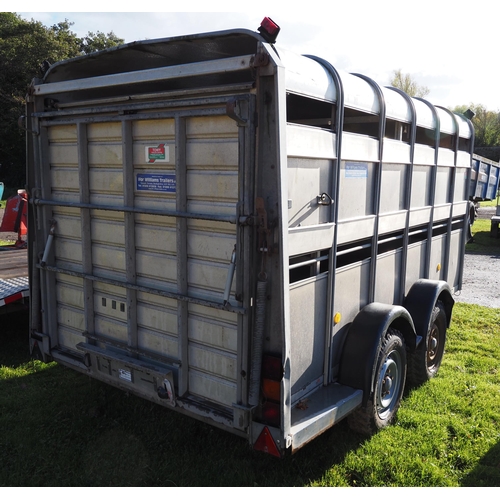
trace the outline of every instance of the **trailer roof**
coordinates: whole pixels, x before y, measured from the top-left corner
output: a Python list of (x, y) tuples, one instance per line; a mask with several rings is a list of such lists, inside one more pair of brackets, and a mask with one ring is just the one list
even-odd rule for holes
[(161, 67), (234, 57), (239, 55), (255, 53), (258, 41), (264, 41), (259, 34), (250, 30), (230, 30), (150, 40), (136, 41), (101, 51), (55, 63), (49, 68), (44, 77), (44, 83), (50, 83), (143, 70)]
[[(88, 79), (165, 68), (254, 55), (258, 50), (259, 43), (267, 43), (258, 32), (245, 29), (229, 30), (133, 42), (57, 63), (49, 67), (42, 82), (57, 91), (60, 83), (71, 81), (75, 82), (73, 87), (67, 86), (64, 91), (69, 92), (77, 91), (88, 98), (97, 97), (87, 85)], [(417, 126), (434, 130), (438, 125), (444, 133), (457, 133), (457, 123), (450, 114), (425, 101), (406, 97), (391, 87), (377, 88), (377, 84), (364, 76), (336, 70), (342, 86), (343, 102), (346, 107), (376, 115), (380, 113), (381, 99), (378, 93), (382, 92), (386, 116), (402, 122), (412, 122), (414, 113)], [(295, 54), (278, 46), (274, 49), (285, 69), (287, 91), (331, 102), (338, 102), (338, 91), (330, 71), (314, 57)], [(191, 85), (221, 85), (235, 83), (252, 82), (254, 77), (252, 67), (248, 67), (238, 74), (222, 71), (217, 74), (200, 76), (201, 80), (193, 79)], [(182, 78), (169, 80), (168, 86), (151, 81), (143, 85), (143, 91), (176, 90), (188, 83), (181, 83)], [(471, 130), (467, 121), (461, 118), (457, 121), (460, 137), (471, 137)], [(106, 83), (100, 86), (100, 97), (107, 97), (117, 90), (112, 90), (114, 79), (106, 89)], [(134, 84), (132, 80), (120, 82), (123, 94), (129, 92)]]

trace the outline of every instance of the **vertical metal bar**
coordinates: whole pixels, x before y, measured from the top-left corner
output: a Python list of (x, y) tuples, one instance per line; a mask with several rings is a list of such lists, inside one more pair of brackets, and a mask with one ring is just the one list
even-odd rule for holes
[[(37, 220), (37, 212), (41, 209), (32, 205), (28, 205), (28, 255), (30, 298), (30, 332), (37, 332), (41, 327), (40, 285), (40, 272), (36, 267), (38, 257), (38, 250), (34, 247), (37, 241), (36, 234), (38, 233)], [(34, 197), (35, 190), (39, 184), (38, 180), (39, 170), (35, 168), (36, 160), (40, 153), (38, 146), (38, 138), (26, 130), (27, 183), (27, 188), (30, 197)], [(33, 100), (28, 97), (26, 105), (26, 124), (28, 128), (39, 133), (39, 123), (37, 118), (31, 117), (35, 110), (35, 104)]]
[[(288, 234), (288, 212), (287, 208), (288, 190), (286, 139), (286, 92), (284, 68), (276, 57), (272, 73), (266, 68), (263, 73), (257, 72), (257, 84), (258, 100), (257, 107), (259, 123), (257, 129), (259, 140), (256, 150), (257, 157), (256, 172), (256, 197), (265, 200), (264, 205), (271, 216), (271, 221), (277, 223), (272, 232), (273, 240), (276, 244), (272, 258), (265, 258), (265, 252), (256, 252), (256, 259), (260, 265), (253, 270), (257, 281), (259, 271), (273, 277), (268, 282), (268, 299), (271, 304), (266, 310), (273, 308), (272, 314), (267, 314), (266, 327), (270, 328), (281, 349), (283, 368), (283, 376), (281, 382), (281, 396), (280, 400), (281, 414), (280, 433), (283, 439), (289, 434), (291, 423), (291, 341), (290, 314)], [(274, 57), (271, 50), (270, 57)]]
[(492, 168), (492, 164), (488, 162), (487, 167), (487, 179), (485, 188), (485, 192), (483, 198), (487, 198), (488, 196), (488, 192), (490, 184), (490, 177)]
[[(55, 273), (50, 273), (40, 270), (40, 287), (46, 291), (42, 294), (43, 300), (42, 305), (42, 321), (44, 332), (50, 336), (51, 347), (58, 345), (57, 317), (56, 296), (56, 277)], [(40, 131), (39, 140), (40, 161), (41, 169), (39, 180), (40, 180), (40, 192), (44, 199), (51, 199), (51, 193), (50, 171), (49, 148), (49, 140), (47, 127), (42, 127)], [(41, 246), (40, 251), (43, 251), (43, 246), (49, 235), (51, 227), (52, 213), (52, 207), (42, 207), (39, 219), (41, 242)], [(55, 249), (50, 257), (50, 263), (54, 260)]]
[[(78, 169), (80, 203), (85, 204), (90, 204), (90, 174), (88, 160), (88, 144), (87, 125), (83, 122), (77, 122)], [(92, 275), (92, 251), (91, 218), (90, 209), (86, 208), (81, 208), (80, 213), (81, 244), (82, 254), (82, 267), (83, 273)], [(84, 330), (92, 334), (95, 330), (93, 281), (83, 278)], [(95, 343), (89, 339), (88, 342)]]
[[(122, 151), (123, 173), (124, 206), (130, 207), (134, 207), (134, 176), (133, 153), (133, 137), (132, 130), (133, 122), (125, 120), (122, 123)], [(135, 232), (135, 214), (127, 211), (124, 215), (125, 255), (126, 279), (128, 283), (136, 284)], [(127, 312), (127, 327), (128, 345), (134, 348), (138, 348), (137, 306), (137, 290), (128, 287), (126, 292)]]
[[(176, 210), (185, 212), (187, 209), (187, 176), (186, 143), (187, 139), (186, 128), (186, 118), (177, 115), (175, 122), (176, 199)], [(188, 304), (184, 301), (178, 301), (177, 306), (178, 354), (181, 361), (181, 366), (179, 370), (178, 387), (178, 393), (180, 397), (188, 391), (188, 378), (189, 374), (188, 357)], [(176, 225), (177, 278), (177, 290), (179, 294), (186, 295), (188, 291), (188, 268), (187, 239), (188, 235), (187, 220), (184, 218), (177, 218)]]
[[(474, 127), (471, 121), (464, 117), (467, 121), (471, 133), (469, 154), (470, 156), (469, 168), (468, 169), (466, 181), (466, 194), (464, 195), (467, 199), (469, 197), (470, 191), (469, 193), (472, 171), (472, 165), (474, 150), (475, 134)], [(461, 247), (462, 250), (460, 255), (459, 264), (458, 289), (460, 290), (462, 286), (463, 276), (463, 271), (465, 255), (465, 247), (467, 240), (467, 232), (465, 228), (468, 221), (468, 216), (466, 213), (464, 216), (464, 230), (462, 234)], [(475, 194), (475, 188), (474, 191)]]
[[(255, 126), (253, 119), (255, 111), (255, 96), (250, 96), (248, 103), (247, 119), (246, 126), (238, 126), (238, 165), (239, 205), (238, 203), (239, 216), (247, 215), (253, 213), (254, 209), (253, 205), (255, 196), (254, 192)], [(236, 249), (237, 253), (236, 260), (236, 294), (243, 303), (246, 311), (250, 311), (252, 297), (249, 291), (253, 289), (251, 257), (252, 242), (252, 227), (247, 225), (237, 225), (236, 232), (237, 236)], [(237, 338), (237, 360), (238, 366), (237, 402), (244, 405), (248, 404), (248, 376), (250, 369), (248, 361), (250, 353), (251, 331), (250, 323), (251, 313), (244, 315), (238, 315)]]
[[(29, 222), (28, 238), (30, 242), (29, 246), (30, 258), (30, 293), (31, 325), (32, 331), (41, 331), (46, 332), (50, 335), (51, 345), (54, 345), (57, 338), (57, 332), (49, 332), (47, 322), (47, 299), (42, 291), (45, 287), (46, 272), (36, 267), (39, 259), (38, 255), (43, 251), (44, 240), (47, 227), (43, 222), (46, 211), (45, 207), (38, 207), (31, 204), (33, 217)], [(31, 118), (31, 129), (39, 133), (33, 141), (33, 156), (28, 158), (28, 163), (32, 158), (32, 164), (29, 163), (28, 178), (31, 198), (43, 195), (42, 189), (44, 185), (44, 173), (48, 166), (47, 156), (44, 156), (44, 148), (48, 145), (47, 132), (46, 128), (40, 126), (39, 118)], [(27, 116), (43, 109), (43, 99), (33, 99), (27, 103)]]
[(383, 155), (384, 140), (386, 123), (386, 114), (384, 97), (382, 91), (377, 83), (371, 79), (361, 74), (354, 74), (368, 83), (374, 90), (378, 98), (380, 107), (379, 120), (379, 155), (378, 162), (375, 168), (374, 183), (374, 192), (373, 209), (375, 217), (374, 233), (372, 239), (372, 247), (370, 269), (370, 278), (368, 303), (373, 302), (375, 298), (376, 274), (378, 255), (379, 225), (380, 213), (380, 195), (382, 183)]
[(440, 120), (435, 108), (431, 103), (421, 98), (415, 98), (427, 105), (430, 109), (436, 121), (436, 125), (434, 141), (434, 163), (432, 166), (432, 172), (429, 189), (429, 203), (431, 210), (428, 226), (428, 230), (426, 250), (426, 256), (424, 276), (425, 278), (429, 278), (430, 274), (430, 265), (433, 235), (434, 215), (435, 196), (437, 173), (440, 136)]
[(456, 136), (454, 142), (454, 164), (451, 173), (451, 177), (448, 188), (449, 188), (448, 197), (447, 201), (450, 203), (450, 209), (447, 227), (447, 235), (445, 249), (445, 255), (443, 261), (443, 275), (448, 283), (450, 278), (449, 274), (450, 272), (450, 268), (449, 264), (451, 249), (451, 241), (452, 223), (454, 203), (454, 196), (456, 177), (456, 171), (458, 154), (459, 132), (459, 125), (455, 117), (454, 113), (440, 106), (436, 106), (443, 110), (451, 116), (456, 128)]
[[(477, 188), (479, 176), (479, 166), (478, 164), (478, 169), (474, 183), (474, 187), (472, 191), (471, 190), (472, 197), (473, 195), (474, 199), (477, 191)], [(480, 163), (479, 160), (474, 160), (472, 157), (471, 159), (471, 168), (474, 161), (476, 161)], [(472, 177), (470, 173), (469, 187), (470, 186), (471, 178)]]
[(411, 205), (412, 195), (412, 184), (414, 165), (414, 157), (416, 137), (416, 110), (412, 99), (403, 91), (394, 87), (389, 87), (394, 91), (400, 94), (406, 101), (411, 111), (410, 152), (410, 163), (407, 167), (407, 171), (405, 185), (405, 196), (404, 207), (406, 211), (406, 219), (403, 240), (400, 280), (399, 304), (403, 304), (406, 291), (406, 283), (408, 260), (409, 232), (410, 228)]
[(335, 112), (335, 116), (332, 116), (332, 133), (336, 133), (336, 141), (335, 158), (332, 162), (332, 185), (333, 203), (331, 207), (331, 219), (335, 224), (333, 244), (329, 254), (328, 295), (324, 366), (324, 385), (333, 382), (332, 360), (334, 355), (332, 338), (334, 326), (333, 322), (335, 298), (335, 289), (338, 233), (338, 214), (340, 181), (342, 136), (343, 132), (344, 118), (344, 93), (342, 81), (340, 76), (336, 69), (326, 60), (314, 56), (308, 55), (308, 57), (323, 65), (330, 75), (335, 85), (337, 92), (337, 99)]

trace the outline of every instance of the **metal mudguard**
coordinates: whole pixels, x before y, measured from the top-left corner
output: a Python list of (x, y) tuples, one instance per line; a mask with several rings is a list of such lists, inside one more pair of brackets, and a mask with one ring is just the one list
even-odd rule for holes
[(444, 306), (447, 320), (447, 328), (450, 325), (453, 306), (455, 302), (453, 298), (451, 289), (447, 282), (423, 279), (414, 283), (409, 292), (404, 302), (404, 306), (408, 311), (412, 317), (417, 335), (424, 337), (427, 333), (433, 310), (438, 300), (442, 302)]
[(393, 327), (401, 332), (409, 349), (414, 350), (417, 344), (417, 338), (412, 318), (407, 310), (401, 306), (378, 303), (374, 302), (364, 307), (357, 315), (351, 325), (346, 338), (339, 371), (339, 382), (344, 385), (363, 390), (363, 404), (366, 402), (373, 388), (376, 361), (381, 345), (382, 340), (389, 327)]

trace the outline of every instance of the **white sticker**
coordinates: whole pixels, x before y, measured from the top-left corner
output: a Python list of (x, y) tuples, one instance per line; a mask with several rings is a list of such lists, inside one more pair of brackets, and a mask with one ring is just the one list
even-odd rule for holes
[(166, 390), (168, 395), (168, 399), (171, 401), (173, 401), (173, 393), (171, 385), (169, 381), (170, 380), (164, 379), (164, 386)]
[(368, 178), (368, 164), (361, 162), (347, 162), (345, 168), (345, 178)]
[(128, 382), (132, 382), (132, 374), (130, 371), (122, 369), (119, 369), (119, 378)]

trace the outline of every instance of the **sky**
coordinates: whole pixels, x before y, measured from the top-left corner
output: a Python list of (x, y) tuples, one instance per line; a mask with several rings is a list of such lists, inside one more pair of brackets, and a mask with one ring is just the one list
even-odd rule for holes
[[(301, 54), (312, 54), (327, 59), (336, 69), (366, 75), (381, 85), (389, 85), (395, 69), (410, 74), (417, 83), (430, 89), (427, 99), (434, 104), (452, 108), (458, 105), (480, 104), (492, 111), (500, 111), (500, 95), (497, 79), (500, 75), (500, 67), (497, 61), (499, 6), (491, 0), (417, 0), (411, 1), (381, 0), (313, 0), (298, 2), (274, 2), (255, 0), (249, 2), (216, 0), (205, 2), (185, 0), (181, 2), (151, 0), (143, 4), (148, 7), (148, 12), (126, 11), (125, 3), (112, 0), (101, 2), (90, 0), (85, 2), (86, 11), (67, 11), (70, 2), (48, 0), (42, 3), (26, 0), (21, 4), (8, 0), (2, 0), (4, 10), (16, 12), (28, 20), (34, 19), (50, 26), (66, 19), (73, 23), (71, 29), (79, 36), (98, 31), (105, 33), (112, 31), (126, 42), (237, 28), (256, 30), (265, 16), (272, 18), (281, 28), (276, 44)], [(41, 5), (48, 10), (44, 12), (35, 12)], [(136, 2), (129, 2), (129, 6), (137, 8)]]

